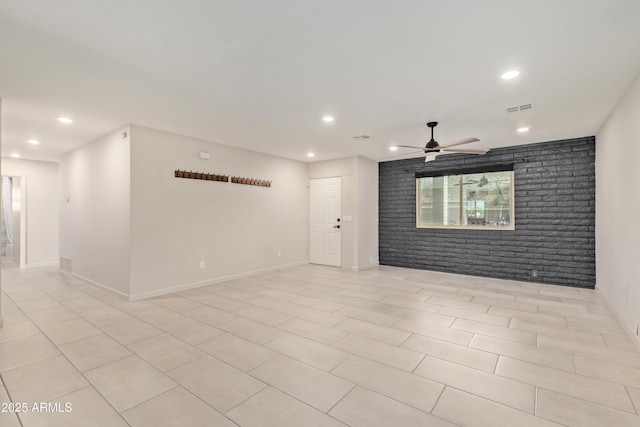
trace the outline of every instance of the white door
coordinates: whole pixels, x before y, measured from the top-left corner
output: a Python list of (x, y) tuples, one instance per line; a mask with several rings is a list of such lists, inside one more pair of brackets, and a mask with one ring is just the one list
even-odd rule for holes
[(341, 196), (341, 177), (310, 180), (310, 263), (337, 266), (341, 266), (341, 224), (340, 220), (341, 210), (340, 204)]

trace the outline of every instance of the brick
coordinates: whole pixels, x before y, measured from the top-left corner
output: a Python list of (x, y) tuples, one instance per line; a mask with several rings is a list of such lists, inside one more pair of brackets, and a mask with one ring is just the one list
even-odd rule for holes
[[(495, 149), (485, 156), (451, 155), (439, 157), (437, 161), (426, 165), (420, 158), (379, 163), (379, 208), (380, 258), (381, 264), (517, 280), (531, 280), (530, 269), (539, 270), (538, 282), (588, 288), (593, 288), (595, 283), (595, 137), (587, 137), (569, 140)], [(428, 229), (415, 227), (415, 171), (463, 168), (514, 161), (516, 231)]]

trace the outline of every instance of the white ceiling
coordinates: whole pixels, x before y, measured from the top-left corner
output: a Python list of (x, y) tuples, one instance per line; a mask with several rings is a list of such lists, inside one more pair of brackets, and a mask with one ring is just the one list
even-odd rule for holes
[[(424, 145), (428, 139), (427, 121), (440, 121), (435, 137), (442, 143), (472, 135), (482, 139), (468, 148), (488, 148), (592, 135), (596, 133), (640, 69), (640, 0), (394, 0), (272, 0), (268, 1), (204, 0), (0, 0), (0, 95), (2, 99), (2, 155), (18, 152), (25, 158), (56, 161), (62, 153), (100, 137), (121, 126), (132, 123), (307, 162), (307, 151), (316, 152), (314, 161), (358, 154), (377, 160), (393, 154), (388, 151), (390, 144)], [(506, 107), (534, 102), (533, 111), (507, 114)], [(510, 69), (520, 69), (521, 76), (511, 81), (500, 80), (499, 74)], [(74, 124), (65, 126), (54, 120), (62, 114), (74, 118)], [(29, 149), (25, 141), (34, 137), (42, 142), (38, 149)], [(518, 135), (514, 129), (521, 125), (533, 126), (527, 135)], [(336, 116), (333, 124), (322, 123), (324, 113)], [(368, 134), (372, 139), (356, 140), (353, 136)]]

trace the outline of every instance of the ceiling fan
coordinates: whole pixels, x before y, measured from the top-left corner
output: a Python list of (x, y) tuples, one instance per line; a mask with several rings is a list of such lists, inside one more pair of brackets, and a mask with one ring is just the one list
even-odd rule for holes
[(434, 127), (438, 125), (438, 122), (428, 122), (427, 125), (431, 130), (431, 139), (429, 140), (424, 148), (415, 146), (401, 145), (395, 145), (396, 147), (411, 148), (423, 151), (425, 154), (425, 162), (435, 160), (436, 155), (442, 152), (454, 153), (477, 154), (485, 154), (490, 150), (486, 149), (464, 149), (450, 148), (461, 145), (479, 141), (479, 139), (474, 137), (465, 138), (442, 146), (435, 140), (433, 135), (434, 131)]

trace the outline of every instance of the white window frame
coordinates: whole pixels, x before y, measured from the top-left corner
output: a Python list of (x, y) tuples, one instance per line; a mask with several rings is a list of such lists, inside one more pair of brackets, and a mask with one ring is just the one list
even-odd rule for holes
[[(416, 177), (416, 228), (435, 229), (454, 229), (477, 230), (502, 230), (504, 231), (515, 230), (515, 197), (514, 170), (510, 171), (499, 171), (501, 172), (510, 172), (510, 190), (509, 205), (510, 221), (509, 225), (500, 226), (478, 225), (464, 225), (460, 224), (450, 225), (443, 225), (421, 224), (420, 219), (421, 193), (420, 188), (420, 179), (429, 177)], [(478, 174), (482, 172), (474, 172), (472, 173), (467, 173), (440, 175), (433, 176), (443, 176), (449, 179), (455, 177), (459, 179), (460, 184), (460, 209), (459, 217), (462, 221), (463, 201), (463, 181), (465, 176)], [(448, 210), (445, 210), (445, 214), (448, 214)]]

